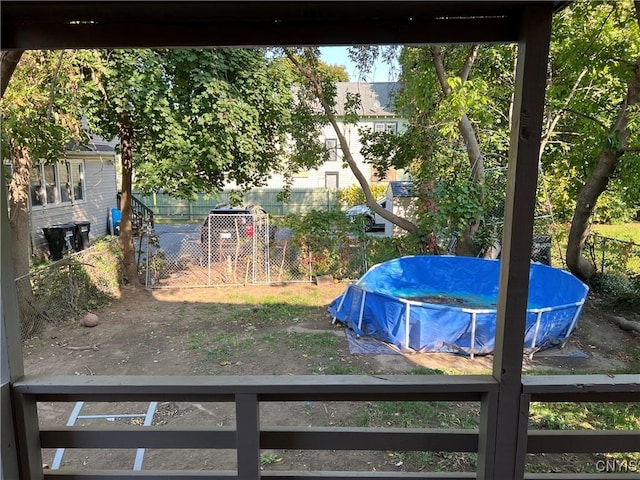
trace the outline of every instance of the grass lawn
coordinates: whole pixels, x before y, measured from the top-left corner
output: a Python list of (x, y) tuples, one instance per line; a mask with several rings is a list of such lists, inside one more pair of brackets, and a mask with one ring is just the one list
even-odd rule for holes
[(631, 223), (607, 225), (603, 224), (594, 224), (592, 227), (592, 231), (597, 233), (603, 236), (625, 241), (630, 241), (637, 244), (640, 244), (640, 222), (633, 222)]

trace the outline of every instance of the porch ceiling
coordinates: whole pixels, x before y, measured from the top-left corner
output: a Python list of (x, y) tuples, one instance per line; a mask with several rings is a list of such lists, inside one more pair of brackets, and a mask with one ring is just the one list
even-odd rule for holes
[(1, 46), (3, 50), (11, 49), (121, 47), (177, 47), (287, 45), (408, 44), (412, 43), (505, 42), (517, 41), (521, 12), (532, 4), (553, 4), (555, 9), (563, 8), (564, 1), (368, 1), (170, 1), (10, 1), (2, 1), (2, 23)]

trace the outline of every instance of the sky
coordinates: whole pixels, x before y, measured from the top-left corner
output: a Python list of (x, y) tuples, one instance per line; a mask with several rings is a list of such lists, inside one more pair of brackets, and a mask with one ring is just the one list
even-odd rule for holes
[[(359, 81), (356, 65), (348, 58), (348, 47), (321, 47), (321, 59), (328, 64), (345, 66), (351, 81)], [(373, 71), (363, 80), (377, 82), (397, 81), (397, 74), (390, 74), (390, 66), (382, 61), (376, 61)]]

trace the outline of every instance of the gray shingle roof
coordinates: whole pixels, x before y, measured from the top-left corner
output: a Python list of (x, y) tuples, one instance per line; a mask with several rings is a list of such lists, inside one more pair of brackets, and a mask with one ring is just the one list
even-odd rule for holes
[(361, 107), (358, 113), (361, 116), (369, 116), (384, 117), (397, 116), (393, 102), (393, 95), (399, 88), (401, 84), (394, 82), (376, 82), (372, 83), (360, 82), (338, 82), (336, 85), (336, 113), (339, 115), (344, 115), (344, 108), (347, 92), (360, 95), (361, 103)]
[(390, 188), (394, 197), (415, 197), (413, 182), (409, 181), (393, 181), (388, 183), (388, 188)]

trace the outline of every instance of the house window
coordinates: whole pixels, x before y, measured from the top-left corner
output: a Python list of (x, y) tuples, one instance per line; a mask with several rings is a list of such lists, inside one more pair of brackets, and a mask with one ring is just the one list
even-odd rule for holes
[(71, 179), (70, 164), (60, 164), (59, 172), (60, 182), (60, 199), (62, 203), (71, 202), (72, 196), (72, 188)]
[(338, 180), (339, 176), (338, 172), (326, 172), (325, 175), (325, 188), (332, 189), (338, 189), (339, 185), (339, 184)]
[(42, 170), (41, 183), (44, 189), (46, 197), (46, 204), (54, 204), (59, 203), (58, 186), (58, 177), (56, 173), (56, 165), (43, 165)]
[(377, 133), (387, 133), (396, 134), (397, 132), (397, 122), (374, 122), (374, 132)]
[(337, 139), (325, 139), (325, 146), (329, 153), (329, 156), (328, 160), (331, 161), (336, 161), (337, 159)]
[(32, 206), (41, 206), (46, 204), (42, 179), (42, 170), (40, 165), (32, 167), (30, 177), (30, 190), (31, 202)]
[(84, 166), (84, 161), (80, 160), (75, 160), (68, 163), (71, 174), (70, 180), (70, 186), (72, 184), (73, 200), (78, 201), (85, 200), (85, 189)]
[(50, 206), (71, 203), (75, 201), (81, 201), (85, 199), (84, 163), (81, 159), (54, 165), (40, 164), (32, 167), (30, 179), (30, 193), (32, 206)]

